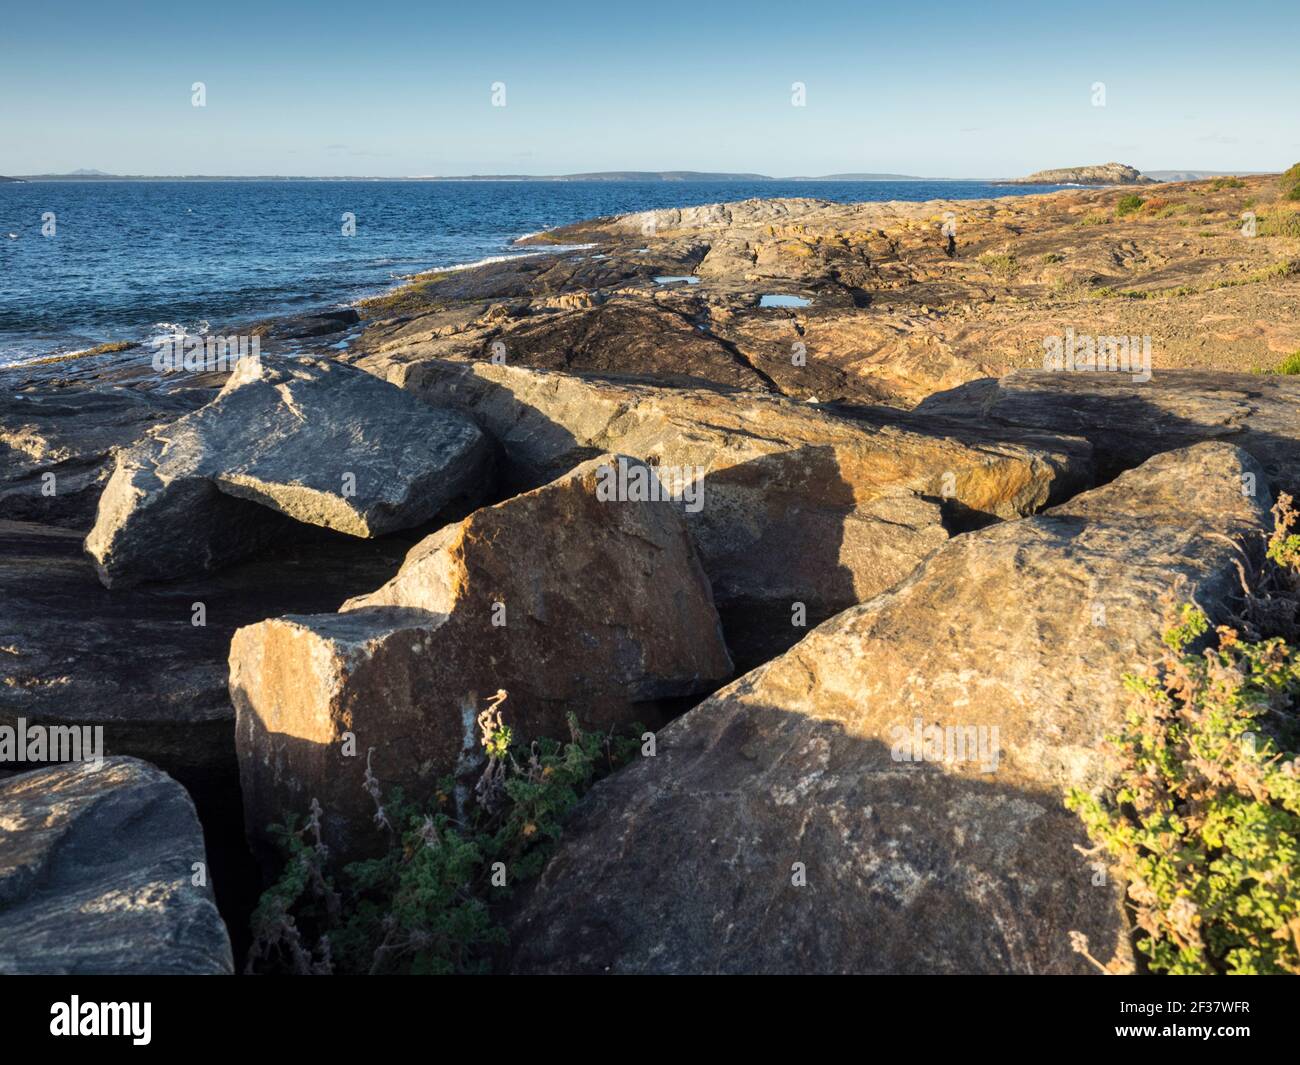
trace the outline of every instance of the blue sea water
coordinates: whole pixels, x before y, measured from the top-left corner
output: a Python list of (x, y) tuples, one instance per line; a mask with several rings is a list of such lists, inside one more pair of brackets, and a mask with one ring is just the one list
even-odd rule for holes
[[(657, 208), (688, 206), (755, 197), (801, 196), (841, 202), (978, 198), (1047, 191), (1049, 187), (1001, 187), (979, 182), (429, 182), (355, 181), (105, 181), (0, 183), (0, 365), (120, 340), (138, 340), (175, 331), (199, 332), (271, 315), (344, 305), (389, 288), (411, 274), (526, 251), (510, 246), (518, 236), (592, 217)], [(355, 215), (355, 236), (343, 236), (344, 213)], [(54, 236), (41, 233), (48, 212), (54, 215)]]

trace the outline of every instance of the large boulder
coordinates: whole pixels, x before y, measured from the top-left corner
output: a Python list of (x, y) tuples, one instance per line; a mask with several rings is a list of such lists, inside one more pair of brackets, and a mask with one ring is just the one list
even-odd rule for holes
[(513, 965), (523, 972), (1085, 972), (1089, 965), (1072, 951), (1070, 931), (1088, 935), (1093, 953), (1131, 967), (1120, 885), (1075, 846), (1087, 844), (1080, 822), (1061, 805), (1067, 787), (1097, 788), (1109, 780), (1102, 741), (1121, 724), (1128, 701), (1120, 680), (1159, 652), (1166, 597), (1175, 581), (1216, 620), (1227, 620), (1243, 550), (1258, 555), (1271, 500), (1243, 494), (1243, 476), (1262, 472), (1252, 457), (1229, 445), (1205, 444), (1156, 458), (1112, 483), (1046, 513), (955, 537), (898, 588), (841, 614), (814, 631), (788, 653), (733, 683), (658, 734), (657, 752), (598, 784), (577, 809), (554, 859), (512, 921)]
[(720, 607), (772, 605), (788, 619), (794, 602), (823, 617), (893, 586), (965, 523), (1026, 515), (1091, 483), (1090, 449), (1084, 441), (1049, 433), (987, 432), (964, 422), (923, 421), (882, 408), (848, 417), (802, 402), (751, 392), (657, 387), (643, 382), (535, 371), (502, 365), (425, 360), (394, 367), (395, 381), (431, 404), (461, 407), (501, 442), (511, 483), (523, 488), (544, 482), (592, 455), (612, 450), (641, 458), (661, 468), (698, 471), (704, 484), (698, 506), (683, 509)]
[(241, 361), (215, 400), (118, 454), (116, 466), (100, 500), (96, 522), (85, 543), (105, 585), (115, 588), (141, 580), (165, 580), (217, 567), (250, 554), (301, 522), (365, 538), (425, 523), (454, 500), (477, 497), (486, 489), (492, 446), (471, 421), (456, 411), (434, 410), (368, 374), (328, 361), (263, 358)]
[(601, 487), (611, 469), (649, 469), (632, 459), (608, 456), (587, 462), (549, 485), (477, 512), (416, 544), (396, 577), (373, 594), (352, 600), (337, 614), (285, 617), (240, 629), (230, 645), (230, 690), (237, 714), (236, 736), (249, 837), (260, 844), (268, 825), (322, 802), (326, 841), (340, 858), (364, 852), (381, 841), (372, 821), (375, 806), (362, 786), (368, 766), (385, 790), (399, 784), (409, 798), (427, 796), (447, 774), (469, 785), (483, 762), (476, 717), (496, 690), (507, 689), (506, 719), (518, 739), (568, 736), (566, 713), (575, 712), (585, 728), (658, 721), (657, 703), (711, 691), (732, 672), (709, 589), (678, 510), (666, 501), (609, 498)]
[(982, 379), (927, 398), (915, 410), (922, 416), (964, 420), (973, 425), (1049, 430), (1088, 438), (1094, 447), (1099, 477), (1106, 479), (1159, 453), (1212, 439), (1242, 446), (1262, 464), (1273, 487), (1300, 496), (1300, 378), (1282, 375), (1268, 376), (1197, 370), (1164, 370), (1155, 372), (1149, 381), (1138, 381), (1129, 373), (1018, 370), (999, 379)]
[(23, 773), (0, 783), (0, 974), (151, 975), (229, 974), (233, 971), (232, 946), (213, 899), (202, 830), (189, 797), (181, 786), (157, 768), (132, 758), (109, 758), (100, 765), (81, 763)]

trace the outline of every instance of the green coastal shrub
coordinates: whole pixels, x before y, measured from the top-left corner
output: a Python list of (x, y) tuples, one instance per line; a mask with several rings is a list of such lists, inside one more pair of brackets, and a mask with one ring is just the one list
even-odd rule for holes
[(1279, 207), (1260, 217), (1257, 222), (1257, 234), (1262, 237), (1279, 237), (1300, 238), (1300, 211), (1292, 209), (1287, 209)]
[(1280, 181), (1280, 192), (1283, 199), (1294, 201), (1300, 201), (1300, 163), (1296, 163), (1282, 174)]
[(1015, 255), (1011, 253), (996, 253), (988, 252), (979, 256), (976, 261), (991, 273), (1005, 280), (1010, 280), (1018, 274), (1020, 267)]
[(1300, 374), (1300, 349), (1285, 358), (1279, 365), (1276, 371), (1278, 374), (1289, 375), (1295, 375)]
[(1135, 213), (1141, 209), (1145, 201), (1144, 198), (1136, 194), (1127, 194), (1119, 199), (1116, 205), (1115, 211), (1116, 217), (1123, 217)]
[(1245, 187), (1245, 182), (1239, 178), (1234, 176), (1227, 176), (1214, 179), (1211, 186), (1214, 191), (1221, 191), (1227, 189), (1237, 189)]
[(498, 692), (478, 719), (487, 764), (464, 813), (458, 818), (452, 810), (455, 780), (446, 779), (430, 804), (408, 803), (396, 787), (386, 794), (367, 764), (366, 787), (376, 804), (376, 831), (387, 839), (387, 850), (378, 858), (353, 862), (336, 871), (329, 867), (320, 829), (327, 814), (314, 799), (307, 821), (299, 828), (293, 818), (272, 829), (286, 854), (281, 874), (261, 898), (251, 920), (252, 941), (247, 972), (314, 974), (431, 974), (480, 973), (490, 970), (492, 952), (505, 943), (505, 932), (493, 919), (493, 906), (509, 897), (514, 886), (538, 876), (561, 833), (564, 819), (591, 783), (631, 759), (641, 740), (583, 731), (571, 714), (569, 743), (545, 739), (520, 749), (499, 711), (507, 693)]
[[(1192, 654), (1193, 643), (1210, 635), (1208, 617), (1189, 604), (1166, 634), (1164, 660), (1146, 675), (1124, 678), (1134, 700), (1124, 730), (1110, 741), (1120, 764), (1117, 787), (1099, 796), (1072, 789), (1065, 804), (1080, 816), (1091, 838), (1109, 853), (1124, 881), (1139, 935), (1137, 946), (1153, 972), (1173, 974), (1300, 974), (1300, 758), (1297, 753), (1300, 695), (1300, 652), (1279, 636), (1244, 641), (1235, 629), (1219, 627), (1212, 647)], [(1289, 533), (1294, 516), (1287, 496), (1278, 505), (1279, 526), (1269, 546), (1269, 559), (1292, 576), (1300, 567), (1300, 537)]]

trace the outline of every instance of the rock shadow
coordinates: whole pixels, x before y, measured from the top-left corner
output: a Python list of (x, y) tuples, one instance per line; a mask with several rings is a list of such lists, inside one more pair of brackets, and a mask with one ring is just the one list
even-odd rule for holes
[(839, 722), (814, 719), (773, 706), (697, 709), (661, 734), (657, 757), (640, 759), (593, 787), (567, 822), (559, 851), (535, 882), (504, 904), (511, 943), (498, 959), (501, 968), (523, 973), (1085, 973), (1095, 970), (1071, 949), (1070, 932), (1084, 932), (1098, 957), (1130, 957), (1129, 930), (1118, 886), (1075, 848), (1089, 845), (1081, 823), (1051, 790), (997, 780), (997, 773), (952, 773), (933, 763), (896, 761), (885, 741), (851, 736)]

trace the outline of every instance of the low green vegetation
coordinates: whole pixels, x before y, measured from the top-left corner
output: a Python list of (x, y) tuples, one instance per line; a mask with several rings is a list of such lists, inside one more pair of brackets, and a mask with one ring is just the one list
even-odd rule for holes
[(1116, 217), (1125, 217), (1135, 213), (1140, 210), (1145, 202), (1144, 198), (1136, 194), (1127, 194), (1119, 199), (1116, 205), (1115, 211)]
[(1221, 191), (1227, 189), (1237, 189), (1245, 187), (1245, 182), (1239, 178), (1234, 176), (1222, 176), (1214, 179), (1211, 186), (1214, 191)]
[(1073, 224), (1077, 227), (1087, 227), (1105, 225), (1111, 224), (1113, 220), (1110, 215), (1094, 212), (1086, 215), (1081, 219)]
[(1284, 209), (1280, 207), (1257, 219), (1257, 234), (1262, 237), (1277, 237), (1300, 238), (1300, 211)]
[(1300, 163), (1296, 163), (1282, 174), (1280, 181), (1280, 193), (1283, 200), (1300, 201)]
[(1300, 274), (1300, 260), (1282, 260), (1267, 267), (1244, 274), (1238, 277), (1222, 279), (1215, 282), (1209, 286), (1211, 290), (1266, 282), (1277, 279), (1282, 279)]
[(1041, 262), (1044, 264), (1052, 264), (1064, 262), (1064, 256), (1058, 253), (1048, 253), (1042, 256)]
[(36, 366), (48, 365), (108, 354), (114, 354), (131, 349), (137, 346), (132, 342), (121, 341), (102, 344), (86, 350), (48, 357), (32, 361), (29, 365)]
[(1276, 369), (1276, 373), (1284, 375), (1295, 375), (1300, 374), (1300, 349), (1285, 358)]
[(1300, 275), (1300, 260), (1281, 260), (1266, 267), (1232, 277), (1222, 278), (1200, 286), (1186, 284), (1164, 289), (1117, 288), (1111, 285), (1093, 287), (1082, 293), (1093, 299), (1114, 299), (1149, 300), (1175, 298), (1227, 288), (1261, 283)]
[(1061, 277), (1054, 280), (1050, 287), (1050, 294), (1055, 298), (1072, 301), (1086, 298), (1089, 293), (1088, 280), (1078, 277)]
[(410, 282), (384, 294), (359, 301), (356, 306), (362, 317), (375, 318), (415, 313), (429, 309), (432, 302), (432, 290), (437, 283), (449, 275), (445, 272), (434, 272), (420, 275)]
[(88, 356), (117, 353), (133, 348), (135, 346), (132, 342), (122, 341), (117, 342), (111, 342), (102, 344), (88, 350), (82, 354)]
[(376, 804), (376, 832), (386, 844), (380, 857), (332, 868), (320, 836), (327, 813), (314, 800), (308, 819), (300, 826), (292, 819), (274, 829), (286, 855), (282, 873), (262, 897), (251, 919), (253, 942), (247, 965), (248, 972), (309, 974), (470, 973), (490, 971), (492, 954), (505, 943), (505, 932), (494, 920), (494, 907), (509, 898), (513, 888), (539, 874), (560, 835), (565, 817), (592, 782), (631, 759), (641, 740), (583, 731), (570, 714), (570, 741), (541, 740), (521, 748), (501, 714), (506, 692), (498, 692), (478, 719), (487, 765), (459, 815), (454, 811), (455, 780), (445, 779), (430, 804), (409, 803), (396, 787), (386, 794), (367, 766), (366, 787)]
[[(1289, 497), (1282, 496), (1275, 511), (1279, 523), (1268, 548), (1271, 570), (1252, 592), (1248, 638), (1226, 625), (1212, 632), (1206, 614), (1187, 604), (1165, 634), (1163, 659), (1147, 673), (1124, 678), (1133, 700), (1124, 729), (1110, 741), (1118, 769), (1115, 787), (1098, 795), (1074, 789), (1066, 799), (1127, 884), (1127, 897), (1138, 931), (1137, 947), (1152, 972), (1172, 974), (1300, 974), (1300, 758), (1296, 754), (1300, 728), (1300, 652), (1295, 647), (1300, 537), (1290, 532), (1295, 519)], [(1075, 949), (1087, 950), (1080, 936)]]
[(1094, 299), (1126, 299), (1137, 300), (1154, 298), (1159, 294), (1153, 291), (1133, 289), (1117, 289), (1112, 286), (1101, 286), (1091, 290), (1089, 296)]
[(1010, 280), (1018, 274), (1020, 267), (1015, 255), (1011, 253), (998, 253), (988, 252), (979, 256), (976, 261), (993, 275), (1006, 280)]

